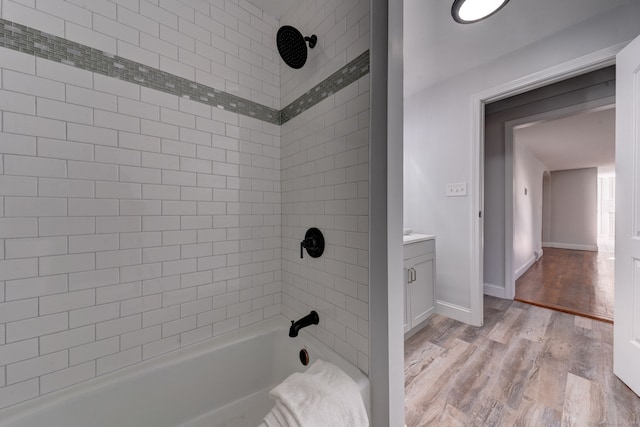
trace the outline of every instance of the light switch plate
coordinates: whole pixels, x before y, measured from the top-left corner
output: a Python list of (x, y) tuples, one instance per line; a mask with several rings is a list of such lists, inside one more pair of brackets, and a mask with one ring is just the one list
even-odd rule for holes
[(451, 183), (447, 184), (447, 197), (462, 197), (467, 195), (467, 184), (466, 182), (463, 182), (459, 183)]

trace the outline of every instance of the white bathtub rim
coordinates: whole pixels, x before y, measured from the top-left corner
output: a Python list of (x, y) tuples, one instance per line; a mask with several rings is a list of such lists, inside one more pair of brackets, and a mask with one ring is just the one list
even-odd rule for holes
[[(134, 377), (142, 377), (150, 373), (202, 356), (219, 348), (223, 348), (236, 343), (241, 343), (278, 330), (285, 332), (290, 324), (289, 320), (282, 315), (277, 315), (261, 322), (186, 346), (181, 348), (87, 380), (34, 398), (8, 407), (0, 410), (0, 426), (9, 425), (18, 420), (29, 415), (34, 411), (45, 410), (87, 393), (92, 393), (128, 380)], [(370, 395), (369, 380), (359, 369), (306, 331), (302, 330), (300, 334), (315, 347), (322, 349), (328, 349), (346, 362), (348, 368), (346, 373), (351, 376), (363, 392), (363, 399), (368, 412)]]
[(289, 321), (281, 315), (277, 315), (262, 322), (213, 337), (137, 363), (81, 382), (34, 398), (0, 410), (0, 426), (12, 419), (27, 415), (32, 410), (41, 410), (81, 395), (88, 393), (116, 384), (133, 376), (141, 376), (148, 373), (190, 360), (214, 350), (231, 344), (246, 341), (275, 330), (280, 329)]

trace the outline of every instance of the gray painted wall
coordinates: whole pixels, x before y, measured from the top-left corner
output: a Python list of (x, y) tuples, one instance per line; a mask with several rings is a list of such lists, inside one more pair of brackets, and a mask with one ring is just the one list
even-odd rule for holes
[(554, 245), (566, 246), (570, 248), (575, 245), (577, 250), (579, 246), (597, 248), (597, 168), (578, 169), (550, 172), (550, 228), (549, 232), (550, 242)]
[(513, 226), (513, 267), (517, 278), (528, 269), (535, 259), (535, 251), (542, 248), (542, 205), (543, 197), (542, 180), (546, 167), (523, 145), (518, 143), (516, 131), (514, 146), (514, 203)]

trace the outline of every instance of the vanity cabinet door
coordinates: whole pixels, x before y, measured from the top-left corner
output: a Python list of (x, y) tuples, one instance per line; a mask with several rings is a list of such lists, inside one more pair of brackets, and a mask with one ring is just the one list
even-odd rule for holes
[(413, 270), (413, 279), (409, 286), (409, 301), (410, 327), (413, 328), (433, 314), (435, 309), (434, 292), (434, 256), (431, 254), (418, 257), (412, 259), (411, 266)]
[(404, 299), (404, 326), (405, 340), (416, 333), (426, 324), (425, 320), (436, 312), (435, 295), (435, 240), (428, 239), (415, 242), (408, 242), (404, 244), (404, 281), (403, 285)]
[(410, 314), (409, 307), (409, 301), (410, 297), (409, 290), (409, 282), (411, 281), (412, 273), (410, 269), (411, 267), (410, 261), (406, 260), (403, 266), (403, 275), (404, 279), (403, 288), (404, 314), (404, 333), (406, 333), (410, 330), (411, 326)]

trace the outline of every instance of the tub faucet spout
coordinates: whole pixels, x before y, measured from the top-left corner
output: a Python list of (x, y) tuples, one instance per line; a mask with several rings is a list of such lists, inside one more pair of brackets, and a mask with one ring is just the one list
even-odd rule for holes
[(310, 325), (317, 325), (319, 322), (319, 317), (317, 311), (311, 311), (310, 313), (297, 321), (291, 321), (291, 326), (289, 332), (289, 337), (297, 337), (299, 330)]

